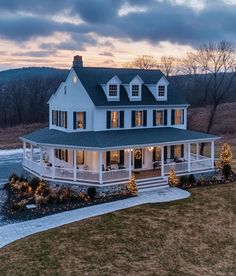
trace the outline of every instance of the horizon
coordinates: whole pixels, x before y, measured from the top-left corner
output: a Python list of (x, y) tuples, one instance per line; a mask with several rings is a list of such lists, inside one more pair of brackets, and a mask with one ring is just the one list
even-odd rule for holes
[(236, 0), (219, 0), (213, 1), (199, 0), (164, 0), (149, 0), (144, 3), (139, 0), (120, 0), (115, 2), (110, 0), (70, 1), (70, 4), (60, 1), (43, 0), (39, 3), (32, 5), (30, 0), (14, 0), (10, 1), (1, 1), (0, 6), (1, 21), (0, 28), (0, 52), (2, 57), (0, 71), (25, 67), (49, 67), (63, 69), (70, 68), (73, 57), (78, 54), (82, 56), (87, 67), (123, 67), (124, 64), (133, 60), (138, 56), (151, 54), (156, 60), (163, 56), (172, 56), (180, 59), (188, 52), (193, 50), (203, 43), (214, 42), (221, 40), (233, 39), (232, 43), (236, 42), (234, 34), (236, 26)]

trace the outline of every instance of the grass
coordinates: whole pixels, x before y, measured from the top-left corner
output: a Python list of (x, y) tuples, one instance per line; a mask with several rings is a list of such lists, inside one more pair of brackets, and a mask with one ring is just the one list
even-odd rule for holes
[(85, 220), (37, 234), (18, 241), (0, 250), (0, 262), (1, 266), (0, 275), (130, 275), (236, 275), (235, 260), (236, 256), (235, 252), (236, 240), (235, 224), (236, 204), (236, 183), (230, 184), (193, 189), (191, 197), (185, 200), (162, 204), (149, 204)]

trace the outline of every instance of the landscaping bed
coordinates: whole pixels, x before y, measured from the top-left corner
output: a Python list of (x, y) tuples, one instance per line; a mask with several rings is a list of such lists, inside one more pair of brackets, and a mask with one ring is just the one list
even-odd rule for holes
[(119, 192), (114, 192), (108, 195), (98, 195), (95, 187), (88, 188), (87, 193), (81, 192), (77, 192), (69, 188), (56, 188), (51, 187), (45, 182), (35, 178), (31, 182), (24, 178), (20, 178), (13, 174), (9, 179), (9, 183), (5, 184), (4, 189), (7, 195), (7, 199), (1, 211), (2, 219), (2, 223), (17, 222), (34, 219), (53, 214), (66, 211), (114, 201), (128, 198), (137, 195), (137, 191), (136, 184), (130, 186), (130, 183)]

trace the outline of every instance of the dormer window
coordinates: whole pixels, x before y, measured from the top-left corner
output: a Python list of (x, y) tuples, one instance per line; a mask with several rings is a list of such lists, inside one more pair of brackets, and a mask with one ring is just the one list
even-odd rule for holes
[(117, 97), (118, 95), (118, 86), (115, 84), (110, 84), (109, 87), (109, 97)]
[(131, 96), (134, 97), (139, 97), (139, 85), (132, 85), (131, 90), (132, 88), (132, 91)]
[(158, 88), (158, 97), (165, 97), (165, 86), (161, 85), (159, 85)]

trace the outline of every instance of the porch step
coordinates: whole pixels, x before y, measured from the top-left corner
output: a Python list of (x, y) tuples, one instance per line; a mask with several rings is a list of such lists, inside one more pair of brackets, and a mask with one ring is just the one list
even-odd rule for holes
[(153, 190), (162, 188), (166, 188), (169, 187), (167, 180), (166, 180), (162, 178), (150, 178), (146, 179), (140, 179), (136, 181), (139, 192), (141, 192)]

